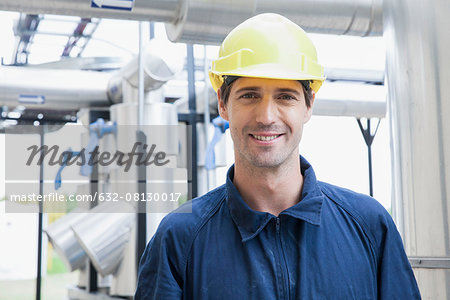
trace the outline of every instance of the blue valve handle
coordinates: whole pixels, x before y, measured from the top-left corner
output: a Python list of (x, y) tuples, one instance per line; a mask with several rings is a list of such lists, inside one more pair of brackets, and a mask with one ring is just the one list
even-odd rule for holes
[(92, 172), (93, 166), (89, 162), (92, 154), (91, 154), (98, 145), (100, 140), (105, 134), (112, 133), (116, 133), (117, 129), (116, 123), (110, 124), (105, 124), (104, 119), (100, 118), (94, 122), (89, 125), (89, 129), (90, 137), (88, 144), (85, 149), (83, 154), (85, 163), (81, 166), (80, 171), (81, 176), (89, 176)]
[(62, 177), (61, 179), (61, 174), (65, 166), (67, 166), (67, 163), (69, 159), (80, 154), (80, 152), (76, 152), (71, 150), (71, 148), (69, 148), (69, 149), (63, 152), (63, 162), (58, 171), (57, 172), (54, 183), (54, 187), (56, 191), (57, 190), (61, 187)]
[(211, 141), (208, 145), (206, 150), (205, 159), (205, 168), (208, 170), (214, 169), (216, 167), (215, 158), (215, 152), (214, 150), (216, 145), (220, 140), (222, 136), (229, 127), (229, 125), (228, 121), (224, 120), (222, 117), (218, 116), (218, 117), (214, 118), (212, 122), (215, 128), (214, 129), (214, 135)]

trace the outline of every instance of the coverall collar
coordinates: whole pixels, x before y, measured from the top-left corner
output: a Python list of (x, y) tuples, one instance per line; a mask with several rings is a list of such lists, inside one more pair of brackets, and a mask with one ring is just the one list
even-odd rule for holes
[[(227, 175), (226, 186), (227, 194), (226, 199), (233, 220), (239, 229), (243, 242), (250, 240), (257, 235), (266, 225), (272, 219), (277, 217), (267, 212), (256, 211), (248, 206), (233, 183), (234, 171), (234, 164), (229, 170)], [(317, 184), (316, 177), (312, 166), (300, 155), (301, 171), (304, 176), (302, 195), (302, 199), (295, 205), (281, 212), (280, 215), (288, 215), (295, 218), (303, 220), (313, 225), (320, 226), (321, 216), (321, 210), (324, 196)]]

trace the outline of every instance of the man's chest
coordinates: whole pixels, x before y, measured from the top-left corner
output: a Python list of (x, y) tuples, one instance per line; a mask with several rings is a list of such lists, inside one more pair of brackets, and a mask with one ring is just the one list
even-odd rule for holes
[(243, 243), (237, 231), (224, 230), (222, 234), (212, 231), (199, 237), (194, 244), (188, 266), (188, 288), (194, 299), (371, 299), (376, 298), (376, 263), (369, 244), (358, 230), (344, 228), (327, 230), (326, 225), (321, 227), (311, 226), (300, 221), (283, 221), (280, 226), (270, 223), (254, 238)]

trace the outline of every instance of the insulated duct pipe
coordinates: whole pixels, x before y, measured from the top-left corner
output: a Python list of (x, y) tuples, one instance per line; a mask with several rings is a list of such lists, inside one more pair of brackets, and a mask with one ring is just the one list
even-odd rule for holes
[(423, 299), (450, 299), (450, 117), (450, 57), (448, 53), (450, 46), (450, 36), (448, 30), (450, 26), (450, 6), (447, 0), (384, 0), (384, 35), (387, 47), (387, 75), (393, 158), (393, 213), (404, 240), (406, 252), (410, 258), (422, 295)]
[(382, 0), (343, 0), (337, 1), (319, 0), (283, 0), (279, 1), (267, 0), (240, 1), (234, 0), (217, 0), (211, 1), (197, 0), (181, 1), (181, 12), (176, 22), (166, 23), (166, 31), (170, 40), (188, 43), (213, 44), (220, 44), (227, 34), (237, 25), (253, 15), (269, 12), (282, 14), (299, 25), (306, 31), (312, 33), (343, 34), (361, 36), (382, 35)]
[[(122, 101), (123, 96), (122, 87), (125, 81), (133, 88), (137, 88), (138, 61), (137, 56), (120, 70), (112, 74), (104, 72), (26, 67), (0, 66), (0, 104), (13, 107), (22, 105), (28, 108), (69, 109), (77, 109), (88, 107), (108, 106)], [(148, 91), (157, 89), (181, 70), (183, 66), (183, 56), (172, 55), (182, 46), (163, 42), (151, 41), (144, 50), (144, 89)]]
[(260, 13), (269, 12), (280, 13), (289, 18), (309, 32), (316, 33), (343, 34), (361, 36), (382, 35), (382, 0), (341, 0), (337, 1), (321, 0), (281, 0), (277, 1), (267, 0), (251, 0), (247, 1), (229, 0), (191, 0), (129, 1), (131, 10), (124, 10), (105, 8), (91, 7), (92, 2), (98, 5), (121, 2), (117, 0), (6, 0), (0, 2), (0, 10), (10, 10), (36, 14), (76, 15), (82, 17), (92, 17), (126, 19), (166, 23), (166, 30), (170, 40), (180, 42), (203, 44), (219, 44), (231, 29), (249, 17)]
[(106, 106), (111, 104), (107, 95), (107, 87), (111, 74), (89, 71), (50, 69), (45, 69), (25, 67), (0, 66), (0, 104), (14, 107), (18, 105), (22, 105), (29, 108), (70, 109), (77, 109), (82, 107), (97, 106)]
[[(184, 62), (184, 56), (179, 54), (184, 49), (182, 45), (163, 41), (151, 40), (144, 48), (142, 55), (143, 75), (144, 91), (156, 90), (182, 70)], [(108, 84), (108, 96), (111, 101), (115, 103), (122, 102), (124, 84), (138, 90), (139, 82), (138, 78), (139, 62), (137, 56), (113, 75)]]
[(342, 101), (344, 100), (323, 99), (319, 98), (315, 100), (313, 108), (313, 115), (324, 116), (354, 117), (359, 118), (377, 118), (381, 119), (386, 117), (386, 103), (379, 101), (364, 101), (350, 100)]

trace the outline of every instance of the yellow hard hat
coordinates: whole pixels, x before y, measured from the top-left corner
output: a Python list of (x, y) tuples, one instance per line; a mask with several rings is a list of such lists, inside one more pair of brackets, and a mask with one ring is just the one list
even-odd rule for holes
[(310, 86), (316, 93), (325, 79), (324, 74), (324, 68), (317, 61), (317, 53), (314, 45), (302, 28), (288, 19), (280, 15), (271, 13), (265, 13), (253, 17), (245, 21), (232, 30), (224, 40), (219, 51), (219, 58), (212, 62), (209, 78), (216, 93), (223, 83), (225, 75), (236, 76), (293, 80), (311, 80)]

